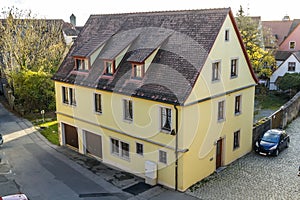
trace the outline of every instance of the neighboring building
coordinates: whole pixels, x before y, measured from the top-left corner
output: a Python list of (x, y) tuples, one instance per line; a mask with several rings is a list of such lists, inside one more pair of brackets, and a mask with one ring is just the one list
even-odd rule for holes
[[(290, 20), (289, 16), (285, 16), (282, 21), (263, 21), (262, 23), (262, 27), (263, 25), (264, 29), (269, 30), (273, 36), (277, 39), (277, 44), (276, 46), (279, 47), (275, 50), (284, 51), (299, 51), (300, 49), (299, 40), (297, 36), (299, 33), (299, 29), (298, 24), (299, 26), (300, 20), (298, 19)], [(273, 44), (265, 44), (265, 46), (274, 46)], [(265, 38), (265, 41), (269, 42), (268, 38)]]
[(298, 23), (282, 42), (279, 47), (278, 50), (281, 51), (290, 51), (294, 52), (296, 51), (300, 51), (300, 24)]
[(59, 124), (60, 144), (72, 147), (81, 153), (94, 156), (103, 162), (144, 178), (147, 183), (154, 184), (158, 183), (177, 190), (184, 191), (195, 183), (211, 174), (217, 169), (230, 163), (251, 151), (252, 147), (252, 128), (254, 104), (254, 92), (257, 82), (230, 8), (197, 10), (97, 15), (91, 15), (54, 77), (55, 84), (57, 109), (57, 119)]
[(279, 63), (278, 61), (278, 68), (275, 70), (270, 78), (269, 87), (270, 90), (278, 90), (277, 83), (278, 78), (283, 76), (287, 73), (299, 73), (300, 71), (300, 52), (287, 52), (283, 51), (285, 52), (277, 52), (276, 57), (277, 60), (281, 62)]
[(69, 46), (71, 46), (79, 34), (82, 27), (80, 27), (76, 26), (76, 18), (74, 14), (73, 13), (70, 17), (70, 23), (65, 22), (62, 29), (66, 44)]
[[(279, 46), (286, 37), (288, 34), (290, 30), (290, 28), (293, 22), (291, 21), (284, 20), (282, 21), (262, 21), (262, 25), (264, 28), (265, 29), (270, 31), (270, 33), (274, 36), (277, 41), (277, 42), (276, 46), (279, 47)], [(265, 46), (275, 46), (272, 44), (265, 44)], [(265, 40), (268, 41), (269, 41), (267, 37)]]

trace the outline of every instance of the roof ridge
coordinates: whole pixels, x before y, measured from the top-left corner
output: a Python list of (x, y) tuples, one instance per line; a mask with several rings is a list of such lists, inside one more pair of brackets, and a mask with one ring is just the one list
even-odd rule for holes
[(181, 12), (196, 11), (211, 11), (224, 10), (228, 10), (228, 11), (232, 8), (228, 7), (224, 7), (222, 8), (209, 8), (197, 9), (193, 9), (171, 10), (164, 10), (158, 11), (160, 10), (154, 11), (144, 11), (138, 12), (140, 11), (135, 12), (131, 12), (117, 13), (112, 13), (94, 14), (89, 15), (91, 16), (98, 16), (121, 15), (126, 15), (143, 14), (156, 14), (171, 13), (175, 13), (177, 14)]

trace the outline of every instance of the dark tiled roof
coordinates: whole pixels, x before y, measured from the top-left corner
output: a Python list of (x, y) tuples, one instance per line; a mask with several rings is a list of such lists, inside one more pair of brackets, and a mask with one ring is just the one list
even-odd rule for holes
[(285, 61), (292, 53), (293, 52), (285, 51), (277, 51), (275, 54), (275, 59), (278, 61)]
[[(53, 77), (54, 80), (63, 82), (72, 83), (102, 90), (106, 90), (147, 99), (173, 104), (183, 104), (189, 95), (213, 45), (227, 15), (231, 12), (229, 7), (222, 9), (213, 9), (182, 11), (152, 12), (102, 15), (91, 15), (68, 54), (55, 75)], [(87, 57), (97, 50), (99, 47), (103, 47), (87, 75), (77, 75), (72, 72), (74, 68), (74, 63), (73, 56), (78, 56)], [(142, 62), (157, 49), (158, 50), (142, 81), (131, 80), (131, 62)], [(129, 47), (121, 61), (113, 77), (109, 79), (102, 76), (104, 69), (103, 59), (115, 58), (123, 49)]]
[(300, 51), (295, 52), (293, 53), (296, 58), (297, 58), (298, 62), (300, 62)]

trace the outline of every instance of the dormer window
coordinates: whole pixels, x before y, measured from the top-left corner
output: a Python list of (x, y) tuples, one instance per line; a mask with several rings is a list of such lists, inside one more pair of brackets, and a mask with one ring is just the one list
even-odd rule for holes
[(135, 79), (141, 79), (143, 78), (145, 73), (144, 64), (140, 64), (134, 63), (132, 65), (132, 78)]
[(88, 59), (82, 58), (75, 58), (75, 69), (78, 71), (88, 71), (89, 69), (88, 63)]
[(107, 75), (112, 76), (114, 74), (115, 70), (115, 68), (114, 61), (104, 61), (105, 70), (104, 74)]
[(290, 40), (289, 45), (290, 50), (294, 50), (296, 45), (296, 42), (295, 41), (291, 41)]

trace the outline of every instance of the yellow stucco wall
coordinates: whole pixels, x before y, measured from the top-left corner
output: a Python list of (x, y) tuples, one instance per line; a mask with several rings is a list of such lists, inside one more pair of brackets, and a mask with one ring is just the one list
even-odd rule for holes
[[(174, 162), (175, 136), (160, 131), (160, 107), (172, 108), (172, 127), (175, 127), (175, 113), (173, 106), (161, 103), (140, 99), (130, 97), (119, 94), (82, 87), (64, 83), (56, 82), (57, 116), (58, 122), (68, 124), (77, 127), (79, 138), (79, 152), (84, 153), (84, 144), (83, 131), (88, 131), (101, 136), (102, 140), (103, 162), (104, 162), (140, 176), (144, 178), (145, 161), (147, 160), (156, 162), (158, 170), (158, 182), (170, 187), (174, 187)], [(116, 156), (111, 153), (110, 138), (114, 138), (129, 144), (130, 148), (130, 159), (126, 159)], [(76, 97), (76, 106), (72, 106), (62, 103), (62, 86), (74, 88)], [(123, 119), (123, 99), (129, 99), (133, 101), (133, 121), (129, 122)], [(102, 114), (96, 114), (94, 111), (94, 93), (100, 93), (102, 96)], [(158, 162), (159, 156), (158, 150), (162, 150), (167, 152), (167, 164)], [(144, 145), (144, 156), (136, 154), (136, 142), (140, 143)], [(62, 132), (61, 126), (59, 131)], [(62, 137), (61, 144), (63, 144)]]
[[(251, 151), (252, 139), (253, 105), (254, 107), (254, 90), (255, 82), (251, 74), (229, 17), (227, 17), (206, 62), (190, 96), (186, 102), (181, 114), (184, 121), (181, 128), (183, 144), (182, 148), (186, 148), (190, 150), (182, 156), (181, 160), (183, 169), (182, 170), (183, 178), (179, 189), (184, 191), (193, 184), (206, 177), (215, 171), (216, 167), (216, 142), (221, 138), (223, 139), (222, 158), (222, 165), (226, 165), (247, 153)], [(221, 62), (221, 80), (212, 82), (212, 63), (216, 61)], [(235, 79), (230, 77), (230, 63), (233, 58), (238, 58), (238, 75)], [(217, 120), (218, 104), (219, 101), (225, 101), (225, 120), (220, 122)], [(235, 104), (235, 97), (241, 94), (241, 113), (236, 116), (234, 112)], [(240, 147), (233, 150), (233, 144), (234, 132), (240, 130)], [(229, 30), (230, 36), (229, 42), (224, 40), (225, 30)]]
[[(179, 151), (178, 170), (178, 189), (184, 191), (193, 184), (214, 172), (216, 168), (216, 141), (220, 138), (224, 138), (222, 165), (226, 165), (245, 154), (251, 150), (254, 95), (254, 88), (255, 82), (252, 77), (249, 70), (241, 48), (229, 17), (227, 17), (205, 64), (191, 94), (183, 106), (177, 106), (179, 113), (178, 147)], [(140, 176), (144, 178), (145, 161), (151, 161), (157, 163), (158, 171), (158, 183), (175, 188), (175, 136), (160, 131), (160, 107), (166, 107), (172, 109), (172, 129), (175, 129), (175, 108), (171, 105), (127, 96), (120, 94), (72, 85), (55, 81), (57, 105), (57, 115), (59, 123), (65, 123), (78, 127), (79, 143), (79, 152), (84, 153), (84, 140), (82, 132), (86, 130), (95, 134), (101, 135), (102, 139), (103, 162), (107, 163)], [(124, 159), (112, 154), (110, 141), (111, 137), (130, 144), (130, 159)], [(62, 86), (75, 88), (76, 106), (67, 105), (62, 103)], [(133, 121), (129, 122), (123, 119), (123, 99), (129, 99), (133, 101)], [(211, 82), (213, 61), (221, 61), (221, 81)], [(102, 114), (94, 113), (94, 93), (100, 93), (102, 97)], [(225, 101), (225, 120), (218, 123), (217, 116), (218, 103), (221, 99)], [(232, 58), (238, 58), (238, 78), (230, 78), (230, 62)], [(242, 96), (241, 115), (234, 115), (235, 98), (238, 94)], [(233, 151), (233, 133), (240, 129), (240, 147)], [(167, 164), (159, 163), (158, 150), (163, 150), (167, 152)], [(135, 150), (136, 141), (144, 145), (144, 156), (136, 155)], [(230, 31), (230, 40), (225, 43), (224, 38), (225, 29)], [(59, 131), (62, 132), (62, 126)]]

